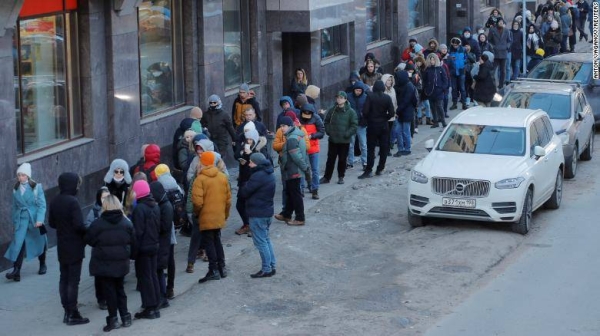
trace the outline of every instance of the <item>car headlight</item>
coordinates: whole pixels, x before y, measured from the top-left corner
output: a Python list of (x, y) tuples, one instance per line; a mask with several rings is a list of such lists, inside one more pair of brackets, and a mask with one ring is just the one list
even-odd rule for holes
[(425, 184), (428, 182), (428, 177), (421, 173), (415, 170), (412, 170), (411, 173), (411, 180), (418, 183)]
[(525, 180), (523, 177), (518, 177), (516, 178), (510, 178), (499, 181), (495, 183), (495, 188), (500, 189), (514, 189), (519, 187), (521, 183)]
[(565, 131), (567, 130), (563, 130), (556, 133), (562, 142), (563, 145), (567, 145), (569, 142), (569, 134)]

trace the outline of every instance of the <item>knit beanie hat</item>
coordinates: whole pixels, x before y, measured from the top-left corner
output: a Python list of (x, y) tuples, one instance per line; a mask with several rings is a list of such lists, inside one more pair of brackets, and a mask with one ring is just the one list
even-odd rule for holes
[(192, 142), (193, 142), (194, 146), (198, 145), (202, 140), (208, 140), (208, 137), (204, 134), (202, 133), (200, 133), (195, 135)]
[(246, 132), (250, 130), (256, 130), (256, 124), (255, 126), (254, 122), (250, 121), (248, 122), (244, 125), (244, 132)]
[(201, 164), (206, 167), (210, 166), (214, 166), (215, 158), (214, 152), (210, 151), (208, 151), (202, 153), (200, 159)]
[(254, 153), (250, 155), (250, 161), (257, 165), (265, 165), (270, 163), (262, 153)]
[(534, 52), (537, 54), (537, 55), (543, 57), (545, 55), (545, 51), (543, 49), (539, 48)]
[(283, 116), (280, 121), (281, 121), (281, 125), (294, 126), (293, 119), (287, 116)]
[(200, 140), (196, 145), (196, 146), (200, 146), (203, 150), (204, 151), (214, 151), (214, 143), (211, 141), (207, 139), (202, 139), (204, 140)]
[(446, 44), (440, 44), (439, 48), (440, 52), (442, 49), (446, 49), (447, 50), (448, 48)]
[(31, 165), (28, 163), (22, 163), (18, 168), (16, 173), (19, 174), (19, 173), (27, 175), (30, 179), (31, 177), (32, 172)]
[(308, 85), (308, 86), (305, 91), (306, 95), (307, 96), (313, 98), (311, 99), (316, 99), (319, 97), (320, 93), (320, 88), (314, 85)]
[(166, 173), (170, 173), (170, 171), (169, 167), (165, 164), (161, 164), (157, 165), (154, 171), (155, 174), (157, 178)]
[(239, 91), (243, 91), (247, 92), (249, 91), (249, 87), (248, 84), (244, 83), (240, 85), (239, 90)]
[(133, 185), (132, 189), (135, 194), (136, 199), (139, 199), (148, 196), (150, 193), (150, 187), (147, 181), (141, 180), (137, 180)]
[(296, 101), (299, 106), (303, 106), (303, 105), (308, 103), (308, 100), (306, 95), (304, 94), (300, 94), (296, 97)]

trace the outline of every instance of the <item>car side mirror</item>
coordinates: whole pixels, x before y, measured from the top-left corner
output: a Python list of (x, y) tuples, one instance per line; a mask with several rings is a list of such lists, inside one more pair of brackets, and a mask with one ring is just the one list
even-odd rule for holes
[(546, 152), (544, 148), (540, 146), (535, 146), (534, 149), (534, 155), (539, 158), (540, 157), (542, 157), (546, 155)]
[(433, 139), (429, 139), (425, 141), (425, 147), (430, 153), (434, 146), (434, 141)]

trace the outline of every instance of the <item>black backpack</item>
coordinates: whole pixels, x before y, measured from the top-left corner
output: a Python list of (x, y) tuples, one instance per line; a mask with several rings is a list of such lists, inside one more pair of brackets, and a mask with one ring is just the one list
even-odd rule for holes
[(186, 210), (186, 204), (184, 195), (177, 189), (173, 189), (168, 191), (167, 192), (167, 196), (173, 207), (174, 217), (173, 216), (174, 225), (175, 229), (179, 229), (186, 225), (188, 221)]

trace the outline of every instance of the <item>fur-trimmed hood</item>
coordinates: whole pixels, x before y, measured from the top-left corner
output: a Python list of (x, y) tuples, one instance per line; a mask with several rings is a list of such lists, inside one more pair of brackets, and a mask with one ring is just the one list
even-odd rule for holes
[(125, 173), (124, 174), (125, 183), (130, 184), (131, 184), (132, 180), (131, 176), (129, 172), (129, 166), (127, 162), (125, 160), (121, 159), (116, 159), (111, 162), (111, 163), (110, 167), (106, 174), (104, 178), (104, 182), (106, 183), (110, 183), (113, 179), (114, 173), (113, 173), (115, 169), (123, 169)]

